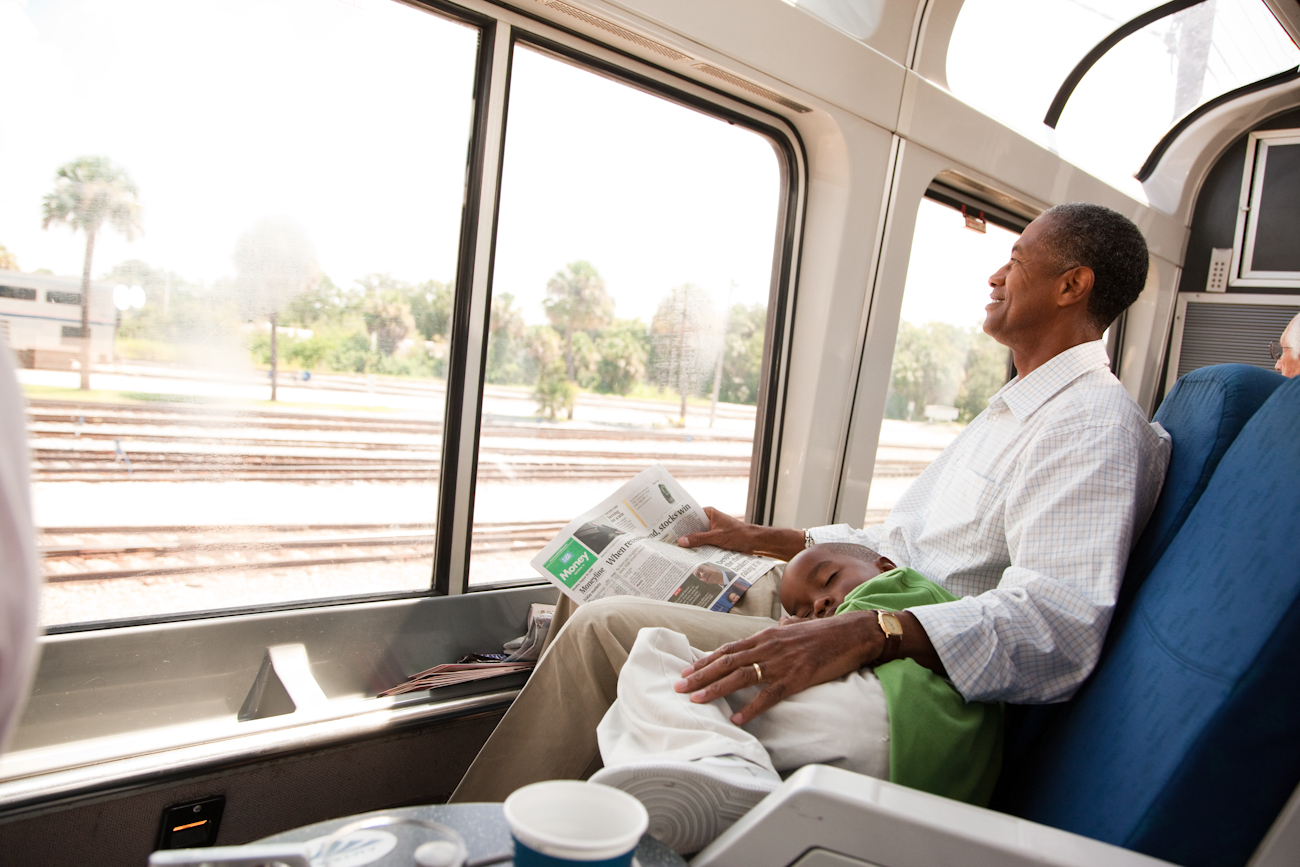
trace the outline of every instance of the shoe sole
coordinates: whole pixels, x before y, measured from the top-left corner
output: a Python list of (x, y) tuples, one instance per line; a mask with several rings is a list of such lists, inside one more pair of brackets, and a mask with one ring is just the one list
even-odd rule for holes
[(643, 803), (649, 815), (648, 833), (680, 854), (692, 854), (704, 848), (777, 787), (755, 779), (752, 786), (730, 776), (715, 775), (704, 768), (682, 763), (670, 763), (662, 766), (650, 764), (601, 769), (590, 781), (615, 787), (631, 794)]

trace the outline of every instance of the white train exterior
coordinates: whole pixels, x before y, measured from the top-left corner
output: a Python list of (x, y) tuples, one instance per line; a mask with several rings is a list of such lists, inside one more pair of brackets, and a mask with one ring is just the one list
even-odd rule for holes
[[(20, 367), (68, 369), (79, 363), (81, 352), (81, 280), (77, 277), (32, 274), (0, 269), (0, 332), (16, 355)], [(89, 314), (92, 363), (105, 363), (112, 360), (116, 318), (111, 285), (97, 281), (92, 282)]]

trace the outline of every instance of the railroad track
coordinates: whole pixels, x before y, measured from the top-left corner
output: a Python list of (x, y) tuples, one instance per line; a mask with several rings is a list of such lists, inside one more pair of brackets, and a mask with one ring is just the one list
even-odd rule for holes
[[(282, 525), (229, 527), (161, 526), (49, 527), (39, 530), (38, 553), (45, 565), (45, 581), (56, 583), (222, 572), (333, 566), (431, 558), (436, 535), (429, 524), (339, 524), (335, 525)], [(531, 556), (559, 533), (567, 522), (551, 521), (475, 523), (470, 549), (472, 555), (511, 553)], [(868, 511), (864, 526), (883, 522), (888, 510)]]
[[(112, 451), (89, 453), (34, 449), (33, 481), (131, 482), (166, 481), (258, 481), (319, 482), (363, 481), (382, 482), (436, 482), (439, 477), (439, 462), (435, 454), (424, 460), (333, 458), (325, 460), (317, 456), (129, 452), (124, 457)], [(490, 453), (479, 457), (478, 481), (587, 481), (626, 480), (649, 463), (643, 455), (620, 455), (621, 462), (604, 464), (582, 461), (550, 462), (494, 460)], [(713, 478), (748, 477), (749, 456), (742, 459), (704, 459), (663, 461), (676, 478)]]
[[(41, 542), (38, 552), (45, 565), (45, 581), (52, 583), (219, 572), (331, 566), (433, 557), (434, 532), (429, 525), (345, 525), (222, 527), (217, 529), (185, 526), (45, 528), (39, 531)], [(530, 554), (540, 549), (563, 528), (564, 522), (475, 523), (471, 554), (514, 552)]]
[[(33, 481), (92, 482), (204, 481), (371, 482), (436, 482), (440, 475), (437, 454), (422, 460), (332, 458), (327, 461), (315, 456), (170, 453), (132, 453), (124, 458), (111, 451), (92, 453), (38, 449), (34, 451)], [(750, 458), (720, 458), (715, 456), (611, 455), (618, 463), (559, 462), (549, 463), (514, 460), (495, 460), (492, 451), (480, 454), (477, 477), (480, 482), (597, 481), (626, 480), (652, 461), (660, 461), (676, 479), (705, 478), (743, 478), (749, 476)], [(929, 463), (925, 461), (880, 460), (875, 467), (876, 478), (903, 478), (917, 476)]]
[[(135, 404), (89, 403), (38, 399), (29, 401), (28, 424), (71, 426), (67, 431), (75, 436), (78, 429), (89, 431), (98, 426), (113, 425), (128, 427), (175, 427), (237, 430), (249, 429), (419, 434), (441, 436), (442, 421), (399, 416), (395, 418), (371, 413), (331, 414), (262, 410), (232, 410), (213, 405)], [(505, 424), (493, 423), (489, 418), (481, 428), (482, 436), (551, 439), (654, 440), (750, 443), (752, 438), (744, 435), (671, 429), (561, 426), (536, 423)]]

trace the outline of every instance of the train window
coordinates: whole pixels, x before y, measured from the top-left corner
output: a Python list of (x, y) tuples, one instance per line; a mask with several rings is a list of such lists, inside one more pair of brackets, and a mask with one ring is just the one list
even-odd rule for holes
[[(949, 82), (957, 95), (1039, 138), (1051, 141), (1063, 156), (1114, 184), (1129, 184), (1150, 151), (1170, 127), (1201, 104), (1231, 90), (1297, 66), (1300, 52), (1261, 0), (1206, 0), (1150, 23), (1121, 40), (1091, 67), (1071, 96), (1052, 135), (1042, 120), (1060, 85), (1083, 56), (1112, 31), (1157, 4), (1122, 2), (1016, 2), (1010, 11), (1004, 2), (968, 0), (961, 12), (948, 57)], [(987, 46), (1010, 41), (1017, 49), (990, 56)], [(1035, 33), (1053, 32), (1052, 41), (1030, 36)]]
[(988, 277), (1006, 263), (1017, 234), (990, 223), (982, 223), (983, 231), (972, 231), (960, 211), (926, 198), (921, 201), (911, 250), (887, 398), (864, 525), (880, 524), (906, 488), (976, 414), (986, 409), (988, 399), (1007, 382), (1009, 351), (983, 332), (984, 307), (989, 301)]
[(76, 310), (50, 312), (47, 330), (14, 319), (11, 331), (30, 408), (35, 510), (47, 582), (42, 615), (46, 626), (174, 616), (178, 613), (293, 604), (325, 598), (432, 591), (432, 551), (449, 332), (480, 37), (478, 27), (388, 0), (233, 0), (218, 5), (117, 0), (92, 4), (56, 1), (7, 7), (0, 67), (12, 88), (9, 110), (24, 118), (25, 134), (0, 139), (0, 238), (25, 279), (59, 303), (80, 305), (83, 276), (91, 280), (88, 390), (81, 387), (84, 340)]
[(19, 300), (32, 301), (36, 299), (36, 289), (6, 286), (0, 286), (0, 298), (7, 298)]
[(773, 144), (754, 132), (663, 99), (521, 44), (514, 48), (501, 193), (469, 576), (472, 586), (537, 577), (527, 562), (563, 524), (653, 461), (662, 461), (700, 500), (737, 515), (745, 513), (777, 218), (783, 191)]
[(1060, 84), (1091, 49), (1123, 23), (1161, 4), (1162, 0), (1090, 0), (1086, 3), (1075, 0), (964, 0), (950, 41), (946, 65), (949, 86), (957, 97), (1040, 140), (1045, 131), (1043, 118)]
[(1100, 59), (1081, 81), (1064, 110), (1056, 131), (1062, 155), (1104, 178), (1133, 176), (1150, 151), (1171, 126), (1204, 102), (1236, 88), (1300, 65), (1300, 51), (1260, 0), (1209, 0), (1153, 23), (1123, 40)]

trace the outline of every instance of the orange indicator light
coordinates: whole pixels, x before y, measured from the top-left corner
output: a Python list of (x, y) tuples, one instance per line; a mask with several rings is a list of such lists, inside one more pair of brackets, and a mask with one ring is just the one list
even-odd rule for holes
[(199, 826), (206, 824), (208, 820), (201, 820), (196, 822), (174, 827), (172, 830), (173, 833), (183, 830)]

